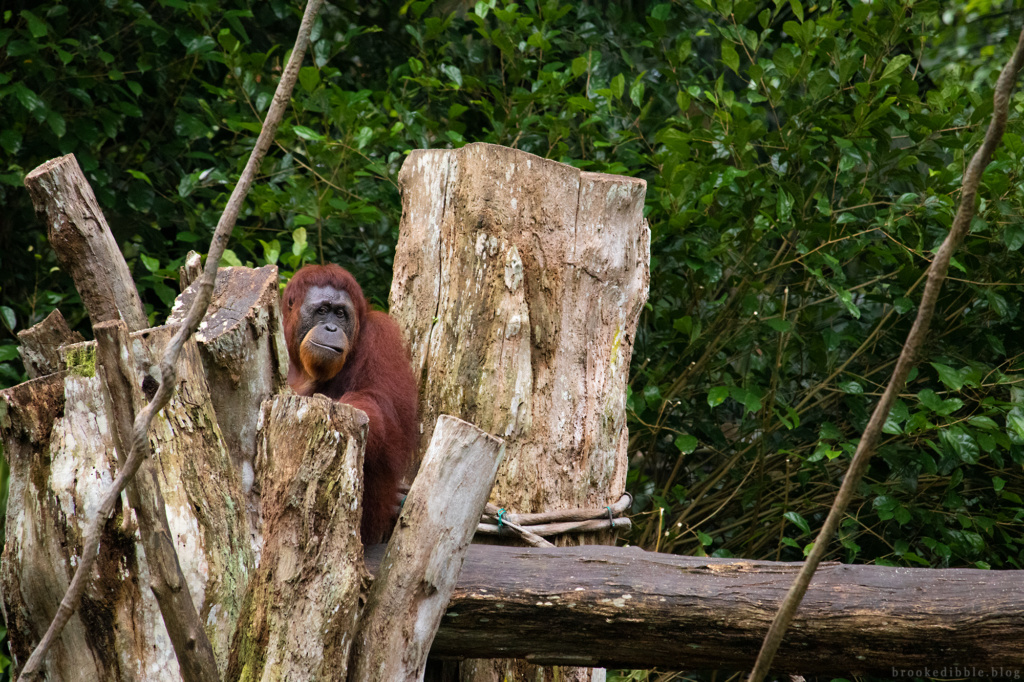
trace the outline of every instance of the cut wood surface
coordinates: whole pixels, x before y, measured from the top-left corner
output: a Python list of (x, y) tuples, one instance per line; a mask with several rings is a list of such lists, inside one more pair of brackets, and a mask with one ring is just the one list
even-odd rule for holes
[(415, 682), (422, 679), (432, 640), (453, 590), (504, 451), (502, 441), (459, 419), (443, 415), (438, 420), (420, 470), (406, 499), (380, 569), (368, 596), (366, 610), (359, 626), (351, 679), (370, 682)]
[[(801, 564), (666, 555), (630, 548), (590, 546), (543, 549), (473, 545), (470, 550), (430, 653), (433, 658), (520, 657), (539, 664), (647, 668), (745, 670), (753, 663), (762, 638)], [(773, 669), (798, 674), (832, 675), (863, 674), (891, 677), (893, 671), (951, 668), (1009, 671), (1010, 676), (1024, 674), (1024, 571), (994, 571), (971, 569), (920, 569), (832, 563), (820, 567), (774, 662)], [(381, 549), (369, 548), (366, 561), (372, 572), (380, 561)]]
[(131, 332), (149, 327), (142, 304), (130, 272), (117, 244), (112, 235), (93, 192), (74, 156), (69, 154), (46, 162), (30, 172), (24, 182), (29, 191), (37, 214), (44, 216), (49, 229), (48, 240), (63, 270), (71, 276), (93, 323), (122, 318)]
[(85, 341), (80, 333), (71, 330), (60, 311), (55, 308), (44, 320), (28, 329), (18, 332), (19, 352), (29, 378), (34, 379), (58, 371), (60, 367), (58, 349), (63, 345)]
[(368, 420), (364, 412), (321, 396), (277, 396), (264, 403), (258, 442), (257, 474), (262, 493), (264, 544), (259, 567), (247, 591), (233, 646), (227, 680), (297, 681), (345, 680), (366, 577), (359, 534), (362, 487), (362, 466)]

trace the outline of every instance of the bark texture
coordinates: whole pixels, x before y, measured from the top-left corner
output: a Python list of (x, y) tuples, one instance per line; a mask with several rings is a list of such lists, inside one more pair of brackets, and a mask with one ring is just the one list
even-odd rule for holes
[(523, 513), (581, 506), (602, 506), (618, 499), (624, 490), (626, 467), (625, 389), (638, 317), (648, 293), (650, 233), (642, 214), (646, 183), (640, 179), (592, 173), (509, 148), (479, 143), (456, 150), (413, 151), (404, 164), (399, 179), (404, 206), (389, 310), (406, 332), (421, 385), (421, 424), (431, 425), (440, 414), (453, 414), (507, 440), (507, 453), (491, 498), (496, 505)]
[(265, 538), (261, 562), (247, 593), (233, 647), (227, 680), (286, 681), (345, 680), (366, 575), (359, 532), (362, 490), (361, 474), (368, 420), (363, 412), (324, 397), (277, 396), (263, 405), (256, 472), (262, 489)]
[(111, 233), (93, 192), (74, 156), (66, 155), (46, 162), (33, 170), (24, 178), (36, 211), (49, 227), (48, 238), (63, 269), (71, 275), (92, 323), (122, 318), (132, 332), (149, 326), (139, 295), (125, 261)]
[[(506, 440), (506, 455), (490, 498), (495, 505), (520, 513), (612, 504), (623, 494), (627, 469), (625, 391), (638, 317), (648, 295), (650, 234), (642, 213), (646, 185), (644, 180), (586, 172), (510, 148), (474, 143), (457, 150), (413, 151), (404, 164), (399, 179), (404, 204), (391, 295), (391, 313), (406, 332), (421, 387), (420, 416), (426, 426), (443, 413), (458, 416)], [(464, 680), (534, 679), (538, 672), (518, 664), (477, 663), (463, 668)], [(561, 671), (565, 680), (602, 679), (602, 673)]]
[(388, 682), (415, 682), (423, 679), (427, 658), (435, 632), (447, 605), (504, 452), (502, 441), (461, 420), (443, 414), (437, 422), (420, 470), (405, 501), (395, 530), (367, 600), (366, 612), (360, 621), (351, 679), (361, 681)]
[[(150, 568), (150, 588), (157, 601), (167, 633), (172, 643), (183, 679), (190, 682), (219, 682), (220, 677), (212, 646), (205, 632), (174, 546), (155, 458), (149, 457), (143, 462), (125, 491), (139, 528), (145, 557)], [(146, 405), (141, 386), (135, 380), (136, 366), (152, 366), (152, 358), (136, 358), (125, 324), (121, 319), (94, 324), (97, 364), (109, 407), (114, 445), (118, 454), (120, 468), (126, 466), (135, 418)]]
[[(49, 624), (75, 569), (85, 529), (117, 470), (118, 457), (112, 425), (115, 418), (97, 372), (95, 342), (64, 346), (61, 352), (66, 371), (0, 392), (1, 429), (12, 470), (7, 517), (7, 537), (0, 578), (16, 671)], [(189, 342), (183, 354), (175, 396), (154, 423), (150, 436), (155, 473), (164, 493), (170, 530), (185, 578), (222, 670), (226, 667), (228, 648), (253, 562), (239, 484), (216, 422), (197, 346)], [(123, 507), (111, 518), (101, 544), (95, 579), (87, 590), (81, 608), (64, 631), (44, 673), (47, 679), (146, 680), (180, 680), (178, 665), (150, 586), (151, 569), (138, 542), (141, 538), (133, 512)], [(132, 333), (135, 384), (145, 394), (155, 388), (153, 357), (158, 357), (174, 330), (164, 327)]]
[(59, 365), (58, 349), (63, 345), (83, 342), (84, 338), (80, 333), (71, 330), (61, 313), (56, 309), (41, 322), (26, 330), (19, 331), (17, 335), (20, 344), (18, 350), (30, 379), (38, 378), (58, 371)]
[[(665, 555), (629, 548), (593, 546), (548, 549), (471, 546), (430, 655), (445, 658), (514, 656), (545, 664), (648, 668), (746, 670), (752, 664), (765, 631), (801, 564)], [(830, 563), (820, 566), (772, 667), (775, 671), (806, 675), (893, 677), (892, 670), (931, 670), (934, 677), (1012, 677), (1024, 671), (1024, 644), (1019, 635), (1024, 625), (1024, 572), (965, 569), (923, 569)], [(367, 550), (367, 566), (377, 571), (381, 550)]]
[[(252, 487), (252, 467), (256, 452), (256, 429), (262, 402), (286, 387), (288, 358), (279, 303), (277, 266), (269, 265), (256, 269), (237, 267), (220, 268), (209, 309), (195, 336), (199, 346), (217, 418), (237, 470), (244, 472), (243, 486), (248, 494)], [(167, 324), (182, 323), (195, 297), (198, 285), (194, 283), (177, 298)]]

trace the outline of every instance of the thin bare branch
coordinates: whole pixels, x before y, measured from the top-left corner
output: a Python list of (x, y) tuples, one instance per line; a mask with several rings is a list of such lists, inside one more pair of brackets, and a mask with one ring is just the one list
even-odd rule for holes
[(136, 417), (133, 427), (130, 453), (87, 530), (81, 559), (68, 589), (48, 630), (31, 655), (19, 677), (19, 681), (33, 680), (37, 675), (47, 654), (78, 605), (97, 559), (101, 532), (123, 490), (149, 454), (148, 429), (154, 417), (169, 401), (176, 382), (176, 363), (185, 342), (195, 331), (205, 314), (212, 296), (220, 260), (227, 245), (241, 207), (286, 110), (308, 44), (313, 22), (324, 0), (308, 0), (293, 50), (281, 78), (254, 149), (230, 197), (213, 236), (199, 289), (188, 316), (168, 345), (160, 362), (161, 383), (154, 397)]
[(1012, 57), (998, 78), (995, 90), (993, 117), (981, 147), (972, 159), (965, 174), (960, 205), (950, 232), (939, 249), (927, 273), (927, 279), (916, 319), (904, 345), (891, 378), (866, 427), (836, 498), (807, 558), (780, 607), (766, 636), (754, 667), (747, 682), (762, 682), (769, 669), (773, 658), (847, 507), (867, 469), (893, 402), (902, 390), (927, 335), (938, 297), (952, 255), (967, 232), (974, 214), (976, 194), (982, 174), (1002, 137), (1007, 120), (1010, 94), (1018, 72), (1024, 59), (1024, 30)]

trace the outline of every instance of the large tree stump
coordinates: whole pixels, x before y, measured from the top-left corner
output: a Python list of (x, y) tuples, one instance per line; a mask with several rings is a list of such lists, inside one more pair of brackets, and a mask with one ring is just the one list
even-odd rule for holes
[(364, 412), (321, 396), (277, 396), (263, 405), (257, 468), (262, 493), (265, 539), (260, 565), (248, 589), (235, 640), (227, 680), (261, 680), (265, 682), (292, 680), (345, 680), (367, 574), (362, 563), (363, 549), (358, 532), (361, 517), (362, 467), (368, 421)]
[[(485, 144), (471, 144), (457, 150), (413, 151), (399, 174), (403, 208), (390, 307), (410, 341), (414, 366), (420, 377), (422, 423), (429, 426), (441, 412), (455, 415), (505, 439), (507, 452), (490, 499), (498, 506), (521, 512), (608, 505), (619, 499), (625, 487), (627, 441), (625, 391), (638, 316), (646, 300), (649, 280), (649, 230), (642, 214), (646, 182), (632, 178), (589, 173), (516, 150)], [(480, 674), (469, 679), (490, 680), (497, 674), (493, 663), (480, 663)], [(501, 664), (499, 678), (516, 666)], [(582, 670), (568, 679), (591, 679)]]
[[(0, 404), (7, 415), (0, 425), (12, 471), (7, 517), (7, 538), (0, 577), (16, 670), (46, 629), (73, 574), (86, 527), (112, 481), (118, 460), (112, 427), (114, 416), (97, 372), (94, 341), (61, 348), (67, 371), (0, 392)], [(188, 342), (183, 350), (175, 396), (154, 422), (149, 437), (167, 507), (168, 520), (181, 567), (222, 671), (226, 667), (229, 645), (253, 561), (239, 481), (218, 428), (196, 343)], [(140, 544), (137, 524), (130, 509), (121, 508), (110, 521), (100, 546), (101, 557), (79, 612), (62, 635), (56, 648), (70, 653), (52, 657), (47, 664), (48, 679), (147, 680), (180, 680), (176, 659), (149, 584), (150, 568)], [(136, 384), (145, 393), (155, 386), (157, 371), (149, 359), (160, 355), (174, 329), (163, 327), (133, 333)], [(76, 635), (76, 618), (85, 624)]]

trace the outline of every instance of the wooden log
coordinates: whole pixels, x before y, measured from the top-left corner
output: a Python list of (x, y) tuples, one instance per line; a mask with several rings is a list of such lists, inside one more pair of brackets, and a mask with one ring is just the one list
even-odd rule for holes
[(190, 285), (201, 277), (202, 273), (202, 266), (200, 254), (194, 251), (189, 251), (186, 256), (184, 264), (179, 268), (179, 291), (184, 292)]
[(422, 680), (433, 637), (453, 589), (504, 452), (503, 442), (460, 420), (443, 414), (438, 420), (420, 470), (409, 492), (376, 579), (370, 591), (353, 654), (353, 679), (362, 681), (395, 682)]
[[(253, 464), (256, 452), (256, 433), (262, 402), (286, 388), (288, 357), (279, 302), (277, 266), (269, 265), (256, 269), (237, 267), (220, 267), (210, 307), (195, 335), (201, 354), (217, 420), (228, 446), (236, 470), (242, 472), (243, 490), (248, 496), (254, 483)], [(192, 285), (177, 298), (167, 324), (182, 323), (194, 299), (197, 285)], [(249, 497), (250, 505), (258, 504), (258, 494)]]
[[(125, 491), (138, 523), (146, 559), (151, 569), (150, 587), (159, 606), (165, 627), (174, 649), (183, 680), (217, 682), (220, 678), (213, 650), (198, 614), (175, 550), (157, 470), (157, 463), (150, 457), (141, 466)], [(112, 431), (120, 465), (124, 465), (130, 446), (134, 420), (147, 402), (135, 377), (137, 362), (125, 323), (119, 319), (95, 324), (97, 364), (110, 410)], [(152, 366), (153, 358), (142, 358), (144, 365)]]
[(119, 318), (124, 320), (131, 332), (149, 327), (145, 312), (126, 263), (111, 233), (93, 192), (74, 156), (69, 154), (46, 162), (30, 172), (24, 182), (29, 191), (37, 214), (45, 220), (49, 228), (48, 239), (62, 267), (72, 278), (93, 324)]
[(63, 345), (83, 342), (84, 338), (77, 332), (71, 330), (59, 310), (54, 309), (43, 321), (27, 329), (18, 332), (19, 346), (18, 350), (29, 378), (33, 379), (59, 371), (59, 358), (58, 349)]
[(345, 680), (366, 574), (363, 564), (363, 549), (358, 532), (361, 512), (362, 464), (368, 420), (363, 412), (324, 397), (276, 396), (264, 404), (258, 442), (257, 475), (263, 498), (264, 542), (260, 564), (248, 588), (233, 647), (226, 680)]
[[(420, 419), (430, 425), (441, 412), (458, 416), (506, 440), (507, 453), (491, 496), (493, 504), (519, 514), (611, 504), (623, 494), (627, 469), (625, 392), (636, 327), (648, 293), (650, 233), (642, 214), (646, 184), (639, 179), (590, 173), (520, 151), (486, 144), (471, 144), (456, 150), (417, 150), (408, 155), (399, 177), (403, 206), (389, 310), (406, 333), (421, 388)], [(538, 672), (519, 665), (482, 665), (465, 680), (535, 679)], [(560, 539), (560, 543), (610, 541), (610, 534)], [(602, 674), (560, 672), (565, 680), (599, 680)]]
[[(60, 352), (67, 371), (0, 392), (0, 405), (5, 405), (12, 425), (0, 429), (12, 467), (11, 490), (7, 511), (7, 543), (0, 573), (0, 591), (6, 613), (15, 615), (8, 627), (17, 672), (51, 621), (78, 561), (83, 535), (117, 469), (118, 457), (111, 426), (115, 418), (96, 370), (95, 342), (64, 346)], [(170, 529), (185, 578), (217, 658), (219, 669), (224, 669), (243, 594), (254, 564), (240, 487), (216, 423), (197, 347), (190, 341), (182, 354), (175, 396), (154, 422), (150, 442), (165, 498)], [(141, 548), (135, 514), (126, 508), (116, 511), (101, 540), (99, 564), (79, 610), (61, 636), (54, 654), (45, 664), (50, 679), (133, 680), (179, 681), (181, 677), (159, 608), (148, 585), (152, 571)], [(156, 386), (157, 370), (143, 359), (158, 356), (174, 330), (159, 328), (132, 333), (135, 384), (145, 394)], [(53, 400), (18, 396), (43, 384), (52, 386)], [(46, 422), (50, 435), (18, 436), (33, 431), (17, 424)], [(76, 621), (86, 624), (76, 631)]]
[[(543, 664), (639, 668), (749, 670), (772, 617), (801, 564), (656, 554), (635, 548), (592, 546), (546, 549), (473, 545), (470, 550), (430, 653), (433, 658), (515, 657)], [(1024, 672), (1024, 572), (968, 569), (924, 569), (829, 563), (819, 568), (772, 669), (801, 675), (907, 677), (1015, 677)], [(383, 550), (369, 547), (366, 564), (376, 572)], [(952, 672), (955, 667), (982, 671), (976, 674)], [(909, 674), (927, 668), (931, 673)]]

